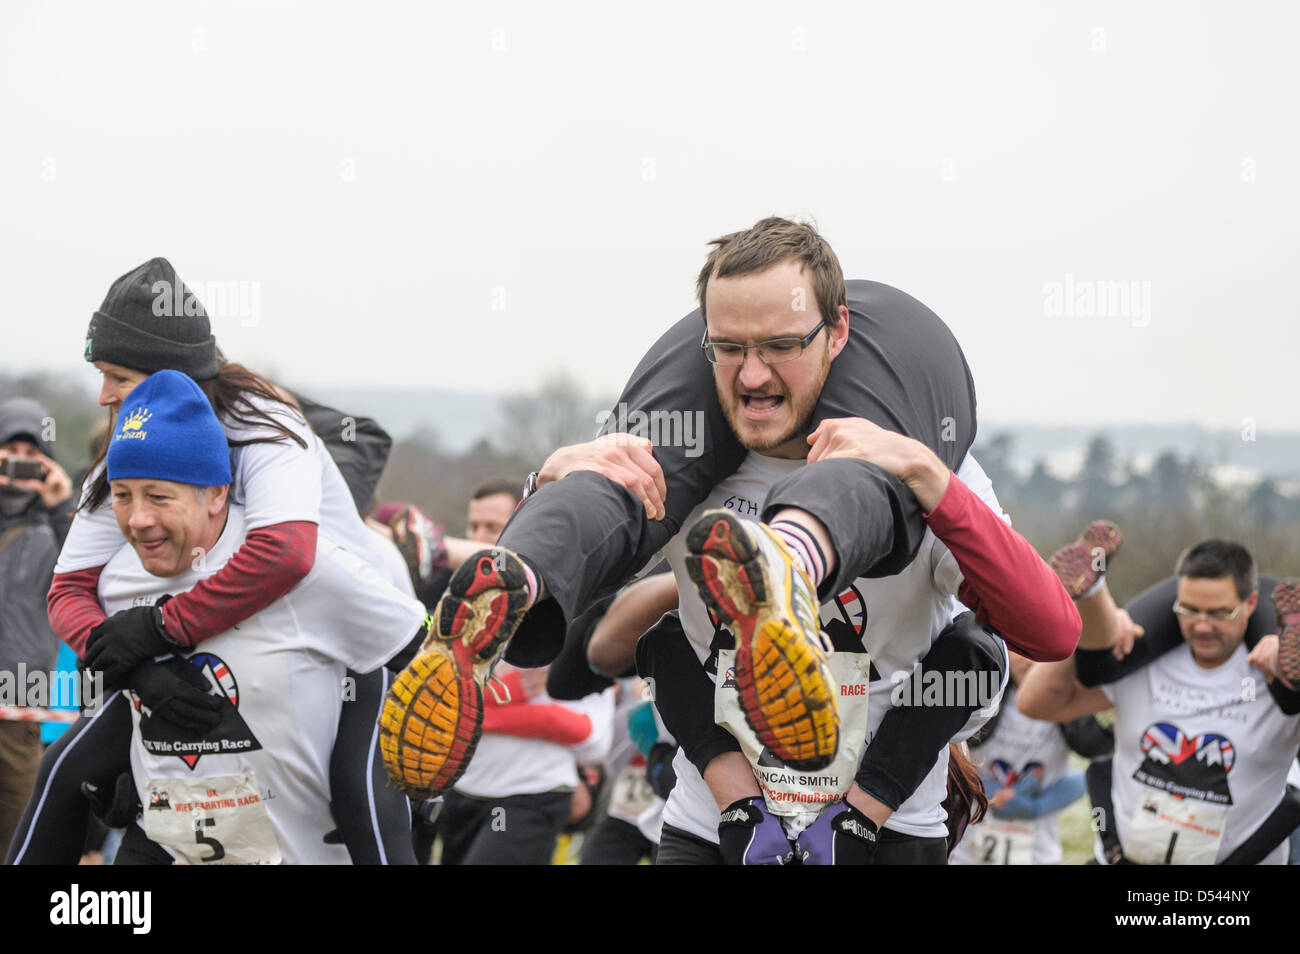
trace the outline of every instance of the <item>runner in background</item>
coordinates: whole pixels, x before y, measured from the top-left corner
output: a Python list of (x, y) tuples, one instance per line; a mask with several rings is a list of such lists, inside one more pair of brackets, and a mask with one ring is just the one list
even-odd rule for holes
[[(1251, 554), (1237, 543), (1211, 539), (1195, 544), (1179, 557), (1172, 594), (1162, 583), (1167, 612), (1176, 617), (1184, 644), (1097, 688), (1080, 683), (1074, 660), (1035, 666), (1026, 677), (1017, 702), (1022, 714), (1060, 722), (1114, 707), (1115, 754), (1096, 852), (1099, 862), (1151, 864), (1286, 863), (1287, 838), (1298, 820), (1285, 781), (1300, 741), (1300, 694), (1281, 678), (1278, 667), (1277, 613), (1259, 602), (1259, 580)], [(1128, 614), (1116, 607), (1102, 578), (1103, 561), (1086, 562), (1076, 575), (1063, 560), (1055, 560), (1059, 573), (1073, 581), (1085, 625), (1079, 651), (1103, 658), (1136, 638), (1147, 610), (1135, 600)], [(1253, 621), (1268, 632), (1248, 651), (1244, 638)], [(1106, 558), (1113, 555), (1103, 540), (1094, 545)], [(1287, 595), (1287, 587), (1276, 587), (1273, 593)]]
[(1000, 704), (998, 715), (969, 742), (971, 757), (979, 764), (990, 808), (982, 823), (970, 827), (951, 857), (952, 864), (989, 864), (1048, 865), (1060, 863), (1062, 855), (1057, 822), (1062, 811), (1085, 794), (1084, 772), (1066, 769), (1070, 750), (1090, 758), (1110, 752), (1109, 739), (1090, 715), (1065, 725), (1031, 720), (1015, 708), (1016, 688), (1033, 664), (1021, 655), (1012, 653), (1010, 673), (1011, 683)]

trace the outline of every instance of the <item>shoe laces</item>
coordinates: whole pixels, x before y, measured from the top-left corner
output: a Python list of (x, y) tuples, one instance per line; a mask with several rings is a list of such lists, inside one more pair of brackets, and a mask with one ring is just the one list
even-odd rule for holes
[(490, 691), (498, 705), (509, 705), (513, 699), (509, 688), (495, 673), (496, 666), (501, 657), (497, 657), (492, 663), (483, 687)]

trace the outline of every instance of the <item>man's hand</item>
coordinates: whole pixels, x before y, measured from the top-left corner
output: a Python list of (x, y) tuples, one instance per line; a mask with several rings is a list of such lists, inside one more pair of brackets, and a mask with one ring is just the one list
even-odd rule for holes
[(764, 800), (760, 795), (734, 801), (721, 812), (719, 823), (719, 847), (726, 865), (784, 865), (791, 862), (794, 852), (780, 820), (768, 813)]
[(551, 454), (538, 472), (537, 487), (562, 478), (575, 471), (594, 471), (626, 488), (642, 501), (649, 519), (662, 519), (665, 515), (666, 484), (661, 467), (653, 455), (653, 443), (644, 438), (624, 433), (606, 434), (591, 442), (563, 447)]
[(1263, 636), (1256, 645), (1249, 653), (1246, 662), (1259, 668), (1264, 674), (1267, 683), (1271, 684), (1275, 678), (1281, 680), (1284, 685), (1291, 689), (1296, 688), (1283, 678), (1278, 663), (1278, 658), (1280, 642), (1277, 634)]
[(796, 840), (796, 851), (803, 865), (872, 865), (877, 846), (879, 829), (873, 821), (848, 802), (841, 801), (827, 806), (809, 828), (803, 831)]
[(988, 798), (989, 807), (995, 811), (999, 810), (1016, 795), (1016, 790), (1010, 786), (1005, 786), (998, 789), (993, 795)]
[(125, 685), (136, 692), (142, 705), (150, 710), (150, 718), (164, 720), (186, 731), (201, 733), (209, 731), (218, 725), (227, 702), (211, 692), (211, 685), (199, 670), (186, 660), (174, 657), (161, 662), (146, 661), (141, 663), (125, 676)]
[(835, 418), (824, 420), (807, 438), (811, 448), (807, 459), (809, 463), (839, 458), (856, 458), (872, 463), (895, 475), (911, 489), (926, 512), (933, 512), (938, 506), (947, 488), (950, 472), (940, 459), (922, 443), (860, 418)]
[(126, 686), (125, 676), (142, 662), (173, 651), (178, 646), (166, 635), (160, 607), (165, 600), (151, 606), (139, 606), (120, 611), (96, 626), (90, 632), (81, 666), (82, 670), (102, 672), (105, 690), (112, 691)]
[[(52, 459), (42, 453), (38, 452), (33, 456), (20, 459), (37, 460), (44, 467), (44, 476), (40, 479), (13, 480), (0, 474), (0, 486), (11, 486), (17, 489), (33, 491), (40, 497), (45, 507), (51, 509), (61, 504), (69, 498), (72, 492), (71, 482), (65, 470)], [(8, 451), (0, 450), (0, 463), (12, 456)]]
[(1133, 621), (1126, 609), (1119, 608), (1116, 613), (1115, 638), (1111, 648), (1112, 653), (1117, 660), (1121, 660), (1131, 652), (1136, 639), (1141, 638), (1144, 634), (1144, 628)]

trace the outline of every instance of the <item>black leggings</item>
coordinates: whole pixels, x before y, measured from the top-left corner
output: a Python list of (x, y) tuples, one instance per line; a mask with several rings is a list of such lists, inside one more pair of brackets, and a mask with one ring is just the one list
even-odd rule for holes
[(572, 791), (560, 791), (489, 798), (470, 797), (452, 789), (445, 797), (444, 806), (438, 820), (438, 828), (443, 844), (441, 865), (548, 865), (552, 862), (558, 838), (563, 830), (572, 801)]
[[(858, 785), (895, 811), (916, 791), (950, 741), (959, 734), (975, 712), (994, 703), (992, 698), (943, 699), (944, 705), (924, 705), (917, 699), (909, 706), (891, 706), (864, 753), (856, 779)], [(1007, 657), (1004, 644), (994, 631), (981, 625), (970, 611), (960, 614), (942, 630), (920, 663), (921, 674), (939, 673), (942, 683), (948, 683), (947, 674), (975, 673), (975, 685), (989, 691), (1001, 685), (1006, 672)]]
[(121, 692), (114, 692), (93, 715), (82, 715), (44, 752), (36, 783), (10, 847), (5, 864), (76, 865), (80, 857), (90, 814), (90, 806), (79, 787), (84, 780), (110, 793), (121, 773), (130, 771), (129, 748), (132, 732), (129, 702)]
[(114, 865), (132, 866), (147, 865), (172, 865), (175, 861), (163, 848), (151, 841), (137, 823), (133, 822), (125, 829), (123, 837), (113, 861)]
[(637, 865), (642, 858), (649, 858), (653, 864), (657, 848), (635, 825), (618, 818), (606, 817), (584, 839), (580, 861), (580, 865)]
[[(110, 792), (120, 774), (131, 772), (129, 751), (132, 729), (129, 700), (121, 693), (114, 693), (94, 716), (83, 715), (44, 753), (35, 787), (10, 848), (6, 864), (35, 864), (76, 865), (79, 859), (91, 808), (79, 789), (84, 780)], [(388, 780), (379, 751), (377, 719), (390, 676), (382, 669), (365, 675), (348, 672), (355, 681), (355, 699), (343, 703), (330, 765), (331, 807), (342, 840), (355, 864), (416, 864), (412, 846), (409, 802)]]

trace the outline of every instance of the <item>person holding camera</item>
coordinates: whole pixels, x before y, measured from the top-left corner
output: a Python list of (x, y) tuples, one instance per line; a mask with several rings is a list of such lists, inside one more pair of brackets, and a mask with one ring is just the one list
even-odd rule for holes
[[(51, 419), (45, 408), (32, 399), (16, 398), (0, 403), (0, 603), (6, 610), (0, 617), (0, 677), (11, 686), (26, 685), (25, 672), (54, 669), (59, 643), (49, 624), (45, 603), (55, 563), (73, 516), (72, 484), (66, 472), (53, 460), (51, 443), (46, 439)], [(6, 852), (34, 784), (42, 750), (39, 722), (0, 719), (0, 857)], [(6, 700), (0, 692), (0, 705), (11, 706), (18, 700)]]

